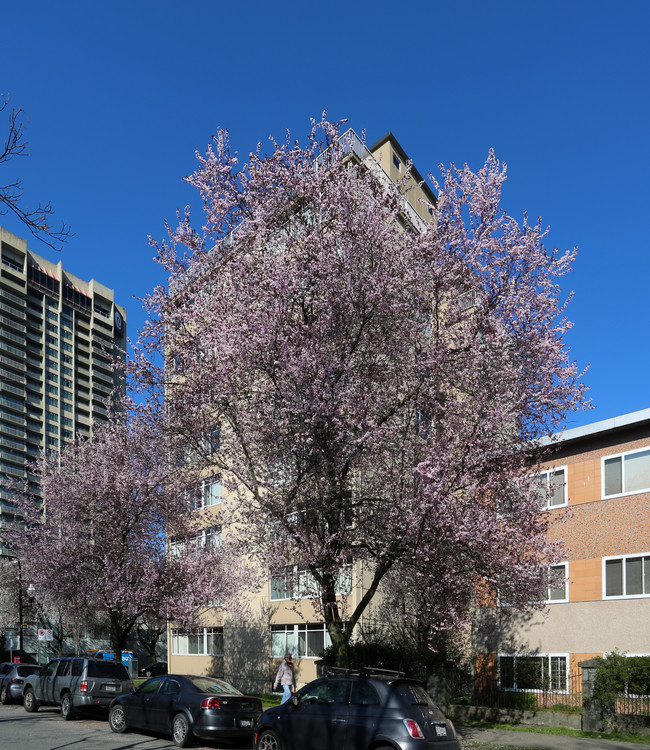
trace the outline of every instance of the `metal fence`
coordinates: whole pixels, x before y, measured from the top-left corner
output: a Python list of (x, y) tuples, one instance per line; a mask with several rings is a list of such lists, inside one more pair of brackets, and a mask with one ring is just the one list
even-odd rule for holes
[[(480, 675), (476, 677), (470, 703), (476, 706), (537, 711), (542, 710), (575, 713), (582, 713), (583, 703), (582, 669), (567, 674), (566, 689), (561, 690), (551, 689), (543, 686), (534, 689), (520, 690), (509, 690), (501, 688), (493, 675)], [(621, 715), (650, 716), (650, 695), (635, 695), (625, 693), (616, 698), (615, 713)]]
[(516, 709), (523, 710), (550, 710), (577, 713), (582, 712), (583, 699), (582, 690), (582, 675), (580, 669), (566, 675), (566, 687), (561, 690), (555, 689), (542, 685), (533, 689), (520, 690), (504, 689), (500, 687), (496, 679), (492, 676), (478, 676), (475, 681), (472, 699), (473, 704), (487, 707)]

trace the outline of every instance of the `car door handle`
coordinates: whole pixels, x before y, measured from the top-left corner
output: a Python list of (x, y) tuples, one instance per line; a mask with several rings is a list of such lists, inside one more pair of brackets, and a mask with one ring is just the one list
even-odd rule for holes
[(346, 723), (346, 719), (342, 718), (332, 718), (332, 723)]

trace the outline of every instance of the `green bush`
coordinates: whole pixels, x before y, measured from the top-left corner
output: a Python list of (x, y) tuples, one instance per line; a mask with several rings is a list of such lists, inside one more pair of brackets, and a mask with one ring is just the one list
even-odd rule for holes
[(538, 704), (537, 697), (534, 693), (501, 691), (499, 695), (499, 705), (505, 708), (509, 708), (519, 710), (537, 710)]
[[(366, 667), (371, 667), (403, 672), (408, 676), (423, 680), (426, 679), (427, 668), (440, 662), (440, 657), (431, 651), (412, 647), (395, 645), (378, 640), (355, 641), (349, 645), (349, 667), (355, 669)], [(331, 647), (325, 650), (320, 663), (325, 667), (336, 667), (334, 651)]]
[(616, 710), (616, 700), (619, 695), (629, 694), (636, 695), (650, 695), (650, 656), (628, 657), (613, 651), (605, 659), (600, 659), (594, 684), (593, 699), (599, 700), (604, 714), (614, 714)]

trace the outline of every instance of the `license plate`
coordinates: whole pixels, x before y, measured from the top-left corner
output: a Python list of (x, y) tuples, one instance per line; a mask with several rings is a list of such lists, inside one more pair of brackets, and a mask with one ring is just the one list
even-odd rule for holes
[(118, 687), (114, 685), (104, 685), (103, 688), (106, 692), (116, 692), (118, 691)]
[(245, 727), (247, 728), (252, 726), (252, 720), (246, 719), (240, 719), (239, 722), (239, 726), (241, 727)]
[(435, 725), (436, 735), (439, 736), (447, 736), (447, 733), (446, 726), (442, 725)]

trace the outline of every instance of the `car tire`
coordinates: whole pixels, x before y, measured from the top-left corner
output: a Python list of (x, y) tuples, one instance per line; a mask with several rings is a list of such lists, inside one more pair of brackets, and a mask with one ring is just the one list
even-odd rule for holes
[(192, 740), (192, 734), (189, 721), (186, 715), (182, 713), (178, 713), (173, 717), (171, 730), (173, 743), (179, 747), (188, 747)]
[(66, 692), (61, 696), (60, 712), (63, 719), (67, 721), (74, 719), (74, 707), (72, 697), (70, 693)]
[(27, 712), (32, 713), (38, 711), (39, 707), (39, 704), (35, 697), (33, 690), (31, 688), (27, 688), (24, 692), (23, 701), (24, 707)]
[(254, 750), (282, 750), (282, 745), (278, 736), (273, 730), (264, 730), (260, 733)]
[(124, 733), (127, 729), (126, 719), (124, 709), (119, 703), (110, 708), (108, 719), (109, 725), (112, 731), (116, 733)]
[(5, 705), (9, 703), (10, 699), (8, 691), (6, 686), (3, 686), (1, 690), (0, 691), (0, 704), (4, 704)]

